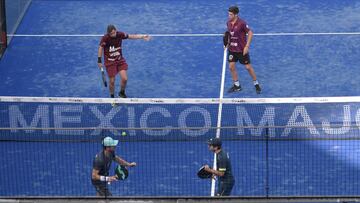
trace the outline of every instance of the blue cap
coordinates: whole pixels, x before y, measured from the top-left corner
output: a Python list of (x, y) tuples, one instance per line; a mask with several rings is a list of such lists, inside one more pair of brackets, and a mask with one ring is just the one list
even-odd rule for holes
[(115, 140), (110, 137), (105, 137), (103, 140), (103, 146), (108, 147), (117, 146), (117, 145), (119, 141), (117, 140)]

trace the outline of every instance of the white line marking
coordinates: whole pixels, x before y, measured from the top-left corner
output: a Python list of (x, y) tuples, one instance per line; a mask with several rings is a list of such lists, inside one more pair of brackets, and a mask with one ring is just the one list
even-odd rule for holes
[[(5, 102), (30, 102), (51, 103), (107, 103), (111, 104), (112, 102), (128, 104), (219, 104), (221, 99), (217, 98), (125, 98), (127, 99), (119, 98), (89, 98), (67, 97), (24, 97), (4, 96), (0, 96), (0, 103)], [(345, 97), (301, 97), (279, 98), (226, 98), (222, 99), (221, 103), (226, 104), (277, 104), (292, 103), (296, 104), (313, 103), (345, 103), (360, 102), (360, 96), (349, 96)]]
[[(282, 32), (278, 33), (256, 33), (253, 35), (258, 36), (321, 36), (342, 35), (360, 35), (360, 32), (321, 32), (315, 33), (317, 32), (309, 33), (303, 32), (293, 33)], [(103, 34), (8, 34), (9, 37), (99, 37), (103, 36)], [(218, 37), (224, 35), (222, 34), (208, 34), (204, 33), (206, 34), (149, 34), (150, 36), (157, 37)]]
[[(217, 122), (216, 137), (219, 138), (220, 138), (221, 131), (220, 130), (221, 126), (222, 112), (223, 105), (224, 89), (225, 75), (226, 71), (227, 55), (227, 49), (228, 48), (224, 49), (223, 60), (222, 68), (221, 83), (219, 99), (218, 115)], [(216, 183), (215, 179), (212, 179), (211, 184), (211, 196), (215, 196), (215, 183)], [(216, 154), (214, 154), (213, 164), (213, 168), (215, 171), (217, 167), (216, 158)]]

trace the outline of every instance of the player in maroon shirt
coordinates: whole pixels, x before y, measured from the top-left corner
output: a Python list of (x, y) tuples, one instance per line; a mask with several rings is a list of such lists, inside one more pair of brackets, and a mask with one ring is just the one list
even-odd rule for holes
[(98, 66), (101, 70), (102, 66), (102, 54), (104, 50), (104, 63), (110, 82), (109, 88), (111, 97), (114, 98), (115, 84), (115, 77), (119, 72), (121, 79), (120, 85), (121, 89), (118, 95), (122, 98), (126, 98), (125, 90), (127, 82), (127, 73), (128, 65), (125, 59), (122, 54), (122, 40), (127, 39), (143, 39), (147, 41), (151, 39), (149, 35), (143, 35), (127, 34), (123, 32), (117, 31), (115, 25), (108, 25), (107, 29), (107, 33), (102, 38), (98, 50)]
[(253, 34), (252, 30), (249, 27), (245, 21), (238, 17), (239, 9), (236, 5), (229, 8), (228, 13), (227, 31), (224, 36), (224, 46), (228, 47), (229, 51), (228, 58), (230, 70), (234, 84), (229, 90), (229, 93), (237, 91), (241, 91), (242, 88), (238, 79), (238, 76), (236, 68), (236, 62), (238, 61), (245, 66), (251, 77), (252, 77), (256, 92), (260, 95), (261, 89), (254, 70), (250, 62), (249, 49)]

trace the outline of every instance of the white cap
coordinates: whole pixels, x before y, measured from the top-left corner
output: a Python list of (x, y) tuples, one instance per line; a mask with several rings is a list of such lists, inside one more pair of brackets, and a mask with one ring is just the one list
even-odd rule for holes
[(110, 137), (105, 137), (103, 141), (103, 146), (108, 147), (117, 146), (117, 145), (119, 141), (117, 140), (115, 140)]

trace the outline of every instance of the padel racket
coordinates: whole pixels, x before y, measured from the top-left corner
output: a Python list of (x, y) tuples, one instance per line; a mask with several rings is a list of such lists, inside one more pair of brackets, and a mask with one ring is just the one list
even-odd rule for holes
[(105, 73), (103, 68), (101, 68), (101, 72), (102, 80), (104, 86), (107, 87), (107, 83)]
[(200, 168), (197, 174), (199, 178), (203, 179), (207, 179), (212, 178), (212, 173), (210, 173), (206, 171), (204, 166)]
[(117, 165), (115, 169), (115, 174), (118, 180), (123, 180), (127, 179), (128, 175), (129, 175), (128, 172), (127, 168), (125, 166)]

